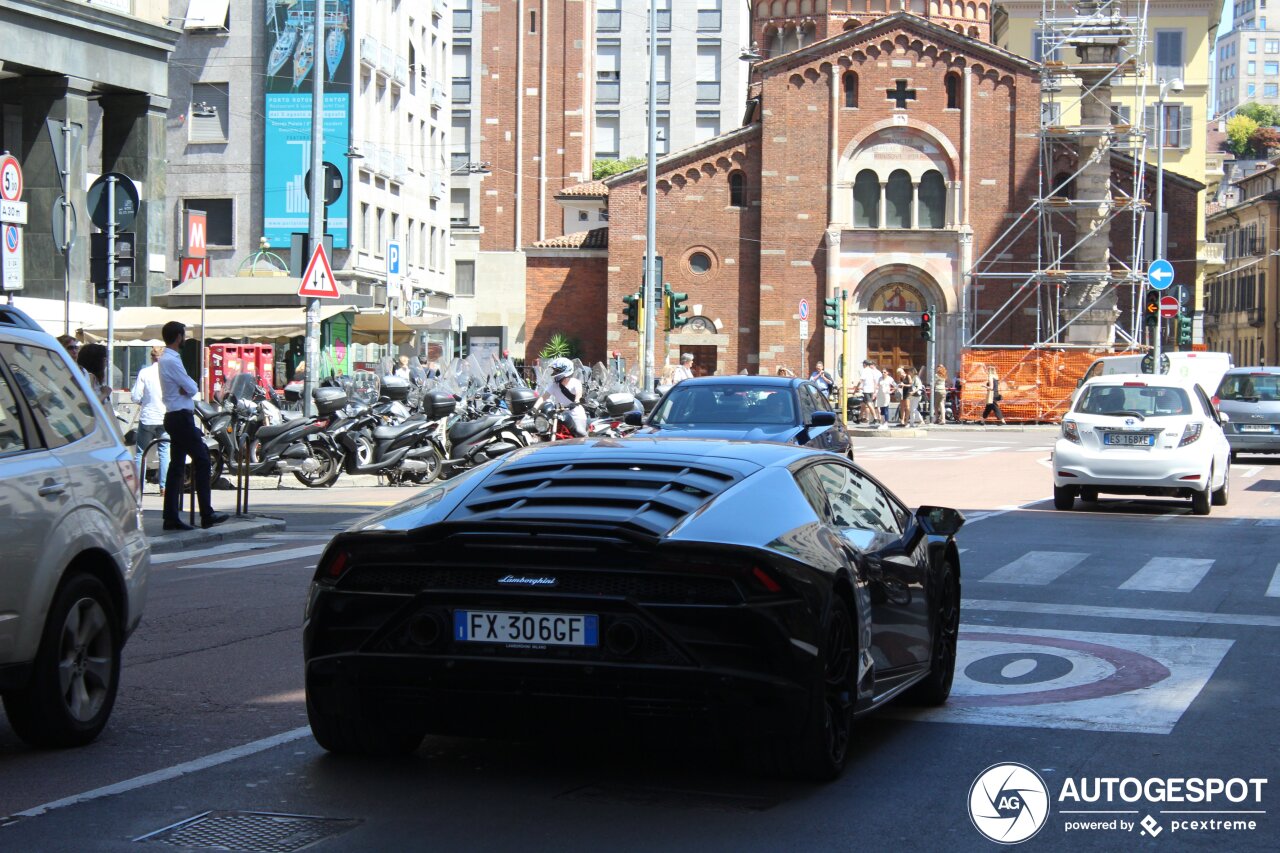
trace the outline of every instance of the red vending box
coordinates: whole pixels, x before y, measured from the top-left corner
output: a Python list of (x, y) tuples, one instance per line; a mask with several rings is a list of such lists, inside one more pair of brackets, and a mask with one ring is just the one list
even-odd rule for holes
[(270, 344), (259, 344), (255, 345), (257, 352), (257, 374), (263, 386), (269, 388), (275, 388), (275, 357), (274, 346)]
[(209, 399), (214, 400), (218, 399), (228, 377), (243, 372), (245, 368), (243, 346), (236, 344), (213, 344), (208, 347), (209, 368), (208, 372), (209, 390)]

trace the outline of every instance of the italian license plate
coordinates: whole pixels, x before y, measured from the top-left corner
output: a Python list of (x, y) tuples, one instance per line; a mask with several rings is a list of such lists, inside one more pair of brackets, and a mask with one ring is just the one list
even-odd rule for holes
[(1240, 428), (1242, 432), (1261, 433), (1272, 433), (1273, 427), (1268, 424), (1244, 424)]
[(551, 613), (524, 613), (457, 610), (454, 614), (454, 641), (525, 645), (598, 646), (598, 615)]
[(1108, 445), (1135, 446), (1150, 446), (1154, 444), (1154, 436), (1149, 434), (1106, 433), (1104, 443)]

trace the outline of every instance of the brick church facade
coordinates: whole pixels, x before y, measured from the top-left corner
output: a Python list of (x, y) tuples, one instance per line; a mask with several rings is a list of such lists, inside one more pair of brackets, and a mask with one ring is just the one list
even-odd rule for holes
[[(832, 365), (838, 343), (822, 322), (823, 298), (846, 291), (854, 324), (851, 356), (895, 364), (925, 364), (925, 345), (918, 330), (920, 311), (935, 305), (938, 361), (955, 367), (962, 348), (960, 321), (965, 274), (981, 259), (1026, 272), (1035, 256), (1035, 227), (1014, 242), (1001, 237), (1031, 207), (1039, 186), (1040, 66), (944, 25), (901, 11), (758, 63), (743, 127), (658, 161), (657, 250), (664, 260), (664, 277), (674, 290), (689, 293), (691, 324), (670, 334), (657, 362), (691, 351), (701, 373), (773, 373), (781, 365), (799, 373), (821, 358)], [(527, 288), (530, 355), (554, 332), (566, 332), (582, 341), (584, 360), (595, 361), (617, 351), (632, 363), (638, 352), (637, 334), (621, 327), (622, 298), (640, 288), (644, 252), (645, 170), (641, 168), (607, 179), (609, 224), (606, 229), (527, 248), (531, 267), (539, 266), (538, 280)], [(1034, 310), (1004, 317), (995, 343), (1029, 345), (1036, 337)], [(597, 300), (550, 300), (558, 270), (577, 293), (607, 292), (603, 317)], [(983, 304), (998, 303), (1019, 284), (1013, 279), (983, 279)], [(808, 336), (801, 340), (800, 300), (809, 303)]]

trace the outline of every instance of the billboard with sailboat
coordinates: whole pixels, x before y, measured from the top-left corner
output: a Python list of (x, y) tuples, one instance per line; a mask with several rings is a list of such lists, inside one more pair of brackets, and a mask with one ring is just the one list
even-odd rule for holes
[[(313, 74), (324, 73), (323, 159), (339, 167), (345, 186), (349, 186), (349, 158), (352, 85), (354, 73), (354, 47), (352, 43), (352, 7), (354, 0), (266, 0), (266, 68), (263, 196), (263, 233), (272, 247), (289, 248), (292, 233), (308, 231), (309, 202), (304, 181), (311, 164), (311, 118)], [(335, 248), (349, 247), (349, 192), (345, 192), (327, 211), (327, 232), (332, 235)], [(323, 15), (324, 38), (322, 56), (316, 57), (315, 29), (318, 13)]]

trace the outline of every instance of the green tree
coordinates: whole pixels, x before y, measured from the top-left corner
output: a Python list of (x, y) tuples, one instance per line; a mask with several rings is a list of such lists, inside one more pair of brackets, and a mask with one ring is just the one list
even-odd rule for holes
[(578, 342), (563, 333), (558, 332), (553, 334), (547, 343), (539, 353), (539, 357), (543, 359), (550, 359), (558, 357), (575, 358), (579, 352)]
[(1243, 115), (1253, 120), (1263, 127), (1272, 127), (1280, 125), (1280, 108), (1251, 102), (1236, 109), (1236, 115)]
[(1258, 122), (1248, 116), (1237, 114), (1229, 119), (1227, 123), (1228, 148), (1238, 157), (1247, 157), (1252, 151), (1250, 142), (1253, 135), (1259, 128)]
[(641, 157), (632, 157), (623, 159), (598, 159), (593, 162), (593, 180), (603, 180), (614, 175), (627, 171), (645, 164), (647, 159)]

